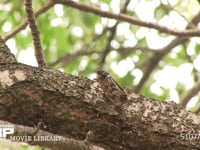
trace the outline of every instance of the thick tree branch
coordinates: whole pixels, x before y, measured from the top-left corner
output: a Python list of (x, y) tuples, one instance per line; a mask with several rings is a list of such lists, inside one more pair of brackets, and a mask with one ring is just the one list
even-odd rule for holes
[(12, 63), (17, 62), (17, 61), (14, 55), (12, 54), (11, 53), (9, 49), (5, 43), (5, 42), (0, 35), (0, 63)]
[(0, 64), (0, 81), (1, 85), (0, 100), (0, 119), (9, 121), (18, 124), (22, 124), (28, 126), (37, 125), (40, 121), (42, 124), (41, 129), (52, 133), (66, 137), (71, 137), (80, 140), (84, 140), (89, 132), (93, 133), (87, 142), (101, 146), (107, 149), (171, 149), (175, 147), (178, 149), (196, 149), (200, 147), (200, 143), (196, 140), (185, 140), (186, 135), (192, 133), (199, 133), (199, 127), (200, 119), (199, 117), (187, 112), (174, 103), (161, 102), (149, 99), (138, 95), (132, 94), (128, 95), (128, 101), (126, 101), (116, 110), (116, 103), (110, 103), (109, 100), (112, 97), (105, 97), (102, 90), (95, 81), (64, 74), (53, 70), (43, 69), (28, 66), (21, 64)]
[[(187, 140), (189, 134), (198, 134), (200, 131), (199, 127), (200, 117), (187, 112), (174, 103), (161, 102), (130, 93), (128, 96), (128, 100), (123, 102), (119, 107), (111, 97), (107, 97), (97, 82), (88, 79), (70, 75), (66, 75), (58, 71), (42, 68), (38, 68), (16, 63), (8, 63), (2, 61), (0, 64), (0, 120), (4, 120), (9, 121), (15, 124), (22, 124), (26, 126), (36, 126), (40, 123), (40, 128), (51, 133), (83, 141), (87, 140), (88, 143), (101, 146), (107, 149), (155, 149), (172, 149), (176, 146), (176, 149), (198, 149), (200, 146), (199, 140)], [(2, 44), (0, 51), (4, 49)]]

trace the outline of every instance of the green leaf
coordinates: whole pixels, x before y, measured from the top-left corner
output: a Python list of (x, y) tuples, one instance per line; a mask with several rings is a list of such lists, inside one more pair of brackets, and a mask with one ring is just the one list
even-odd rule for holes
[(147, 46), (147, 42), (146, 37), (141, 38), (143, 39), (138, 40), (138, 41), (137, 45), (142, 46)]
[(79, 68), (80, 63), (80, 59), (77, 59), (75, 60), (65, 67), (65, 72), (66, 72), (70, 74), (75, 70), (77, 70), (78, 66)]
[(159, 20), (163, 18), (167, 13), (166, 9), (162, 6), (164, 5), (160, 5), (157, 7), (156, 8), (154, 11), (154, 16), (156, 20)]
[(200, 51), (200, 44), (196, 43), (198, 44), (195, 44), (195, 49), (194, 47), (195, 53), (196, 54), (198, 54)]

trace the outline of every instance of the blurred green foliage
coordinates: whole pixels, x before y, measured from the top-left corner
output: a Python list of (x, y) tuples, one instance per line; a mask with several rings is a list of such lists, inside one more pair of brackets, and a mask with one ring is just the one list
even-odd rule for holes
[(6, 140), (8, 141), (0, 141), (0, 150), (9, 150), (7, 149), (12, 150), (41, 150), (43, 149), (38, 146), (31, 146), (25, 143), (14, 142), (14, 143), (10, 141)]

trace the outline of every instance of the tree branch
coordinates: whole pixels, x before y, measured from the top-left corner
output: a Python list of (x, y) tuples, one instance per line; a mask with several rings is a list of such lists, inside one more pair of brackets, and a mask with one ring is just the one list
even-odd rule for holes
[[(151, 74), (158, 64), (161, 59), (169, 53), (172, 49), (178, 45), (185, 43), (188, 39), (190, 37), (178, 37), (176, 38), (170, 43), (168, 45), (161, 49), (151, 57), (145, 60), (145, 68), (143, 72), (144, 72), (144, 75), (137, 86), (134, 88), (134, 92), (139, 93), (139, 92), (149, 78)], [(191, 20), (191, 24), (190, 22), (187, 28), (191, 28), (190, 27), (189, 25), (192, 24), (197, 25), (199, 23), (200, 19), (200, 12)]]
[[(126, 150), (131, 149), (167, 149), (172, 149), (174, 148), (187, 150), (200, 148), (200, 143), (196, 140), (185, 140), (185, 135), (192, 133), (199, 133), (199, 129), (200, 117), (187, 112), (176, 104), (171, 102), (162, 102), (154, 100), (132, 93), (128, 94), (128, 100), (124, 102), (117, 108), (115, 103), (110, 101), (113, 97), (106, 97), (96, 81), (92, 81), (88, 79), (70, 75), (66, 75), (57, 71), (41, 68), (36, 68), (21, 64), (0, 64), (0, 82), (2, 86), (0, 86), (0, 119), (9, 121), (16, 124), (22, 124), (26, 126), (31, 126), (36, 125), (41, 121), (41, 129), (65, 137), (70, 137), (82, 141), (86, 139), (88, 143), (101, 146), (106, 149), (122, 149)], [(94, 133), (87, 139), (88, 132)], [(5, 77), (8, 72), (9, 76)]]
[(37, 62), (40, 68), (41, 67), (45, 67), (46, 65), (45, 59), (44, 59), (42, 47), (40, 39), (40, 33), (38, 27), (36, 23), (34, 14), (32, 6), (32, 0), (24, 0), (25, 8), (27, 14), (27, 18), (29, 25), (32, 35), (34, 46), (34, 50)]
[(17, 61), (15, 57), (10, 51), (6, 44), (5, 43), (5, 42), (0, 35), (0, 63), (13, 63), (17, 62)]
[(182, 37), (174, 39), (171, 43), (166, 46), (159, 51), (155, 53), (154, 54), (154, 55), (149, 58), (144, 61), (146, 62), (143, 62), (143, 64), (145, 68), (143, 72), (143, 76), (138, 85), (134, 87), (134, 92), (139, 93), (142, 88), (146, 82), (149, 78), (154, 69), (158, 66), (159, 61), (163, 59), (162, 58), (166, 56), (172, 49), (178, 45), (183, 43), (187, 41), (187, 38), (180, 38)]
[[(107, 54), (108, 55), (110, 51), (110, 49), (111, 43), (113, 39), (115, 36), (118, 24), (119, 24), (119, 21), (117, 21), (113, 27), (109, 29), (109, 32), (110, 34), (108, 38), (107, 43), (103, 50), (102, 55), (100, 62), (99, 68), (102, 68), (105, 62)], [(121, 8), (120, 13), (126, 13), (128, 4), (130, 3), (130, 0), (127, 0), (124, 5), (122, 9)]]
[(175, 30), (168, 28), (164, 26), (159, 25), (156, 23), (151, 22), (147, 22), (134, 18), (134, 17), (123, 14), (117, 14), (110, 12), (101, 10), (96, 7), (92, 7), (88, 5), (81, 3), (69, 0), (53, 0), (54, 2), (65, 5), (69, 7), (78, 8), (76, 9), (81, 10), (83, 11), (92, 13), (100, 16), (114, 19), (131, 23), (132, 24), (149, 28), (152, 28), (157, 30), (161, 32), (162, 33), (167, 33), (172, 35), (188, 37), (191, 36), (200, 36), (200, 32), (198, 29), (186, 30), (181, 31), (179, 30)]
[(198, 80), (192, 89), (191, 89), (182, 96), (180, 104), (181, 106), (186, 107), (187, 104), (191, 98), (197, 94), (198, 94), (198, 93), (200, 90), (200, 79), (199, 82)]
[(49, 66), (55, 66), (59, 64), (61, 64), (61, 67), (64, 67), (74, 60), (78, 59), (78, 57), (84, 56), (88, 56), (93, 54), (97, 54), (100, 52), (96, 51), (92, 51), (84, 49), (80, 50), (75, 53), (69, 54), (67, 54), (59, 58), (54, 62), (50, 63)]

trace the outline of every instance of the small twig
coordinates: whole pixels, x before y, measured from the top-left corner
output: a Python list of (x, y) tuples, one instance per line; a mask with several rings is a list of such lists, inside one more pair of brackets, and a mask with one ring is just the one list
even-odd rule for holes
[(61, 64), (61, 67), (64, 67), (74, 60), (78, 59), (78, 57), (85, 56), (83, 55), (88, 56), (94, 54), (100, 53), (96, 51), (91, 51), (83, 49), (79, 51), (78, 51), (75, 53), (71, 54), (67, 54), (57, 59), (56, 61), (49, 64), (50, 67), (57, 66), (55, 65)]
[[(109, 53), (111, 49), (110, 50), (111, 44), (111, 42), (115, 36), (118, 24), (119, 24), (119, 21), (117, 21), (114, 26), (110, 29), (110, 34), (108, 38), (107, 44), (104, 49), (102, 54), (102, 58), (101, 59), (99, 68), (101, 68), (105, 62), (106, 58), (106, 57)], [(130, 2), (130, 0), (127, 0), (124, 5), (122, 9), (121, 8), (120, 13), (126, 13), (127, 7)]]
[(186, 93), (182, 96), (180, 104), (181, 106), (186, 107), (187, 103), (189, 102), (191, 98), (197, 94), (198, 94), (198, 93), (200, 90), (200, 80), (197, 82), (196, 83), (192, 89), (191, 89)]
[(189, 27), (191, 28), (189, 29), (194, 29), (198, 27), (196, 26), (191, 22), (187, 19), (187, 18), (183, 13), (176, 9), (178, 5), (179, 7), (181, 5), (181, 1), (180, 1), (174, 6), (171, 5), (169, 1), (170, 0), (167, 0), (167, 4), (170, 8), (169, 9), (176, 12), (177, 13), (187, 22)]
[(187, 47), (184, 43), (183, 47), (184, 45), (184, 49), (183, 49), (186, 57), (189, 63), (191, 63), (191, 64), (193, 67), (193, 71), (192, 71), (194, 74), (194, 80), (197, 81), (199, 76), (199, 72), (200, 73), (196, 68), (194, 65), (194, 59), (196, 58), (192, 59), (192, 58), (187, 52)]
[(108, 38), (107, 45), (104, 47), (101, 59), (100, 64), (99, 68), (100, 67), (101, 68), (105, 62), (106, 58), (106, 57), (110, 51), (110, 46), (111, 42), (113, 39), (115, 35), (118, 23), (116, 23), (110, 30), (110, 34)]
[(31, 31), (34, 44), (34, 49), (37, 62), (39, 66), (39, 67), (43, 67), (46, 66), (46, 63), (43, 55), (41, 43), (40, 38), (40, 33), (38, 28), (36, 24), (35, 17), (32, 7), (32, 0), (26, 0), (24, 1), (25, 7), (25, 9), (27, 14), (27, 18), (29, 25)]

